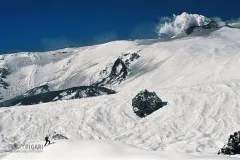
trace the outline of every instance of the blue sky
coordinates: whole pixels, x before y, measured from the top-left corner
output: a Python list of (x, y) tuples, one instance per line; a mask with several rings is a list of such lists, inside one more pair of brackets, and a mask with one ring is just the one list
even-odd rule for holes
[(42, 51), (55, 49), (73, 45), (78, 46), (95, 44), (113, 40), (125, 39), (148, 38), (156, 38), (155, 28), (158, 22), (160, 17), (169, 16), (173, 14), (180, 14), (184, 12), (201, 14), (210, 17), (218, 16), (225, 20), (240, 17), (239, 13), (240, 0), (163, 0), (149, 0), (145, 1), (137, 0), (87, 0), (83, 1), (79, 0), (12, 0), (0, 0), (0, 53), (5, 53), (25, 51)]

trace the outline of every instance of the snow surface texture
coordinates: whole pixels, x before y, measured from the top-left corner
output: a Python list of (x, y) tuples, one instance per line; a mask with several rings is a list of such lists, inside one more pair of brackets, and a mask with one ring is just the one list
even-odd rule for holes
[(81, 159), (88, 160), (190, 160), (194, 159), (199, 160), (205, 158), (208, 160), (223, 160), (227, 159), (236, 160), (239, 158), (226, 158), (222, 156), (216, 156), (218, 155), (207, 157), (202, 157), (191, 155), (185, 153), (165, 152), (158, 152), (150, 151), (124, 144), (111, 141), (103, 141), (99, 140), (91, 141), (83, 140), (85, 141), (68, 141), (57, 141), (57, 143), (46, 147), (42, 153), (26, 153), (22, 154), (16, 153), (12, 154), (5, 158), (5, 160), (64, 160), (77, 160)]
[[(183, 38), (164, 41), (142, 40), (140, 44), (139, 41), (117, 41), (99, 45), (81, 48), (68, 48), (61, 50), (43, 53), (24, 53), (3, 55), (0, 62), (6, 64), (11, 73), (4, 80), (11, 85), (6, 89), (0, 88), (4, 100), (24, 92), (30, 89), (48, 83), (50, 90), (55, 90), (90, 84), (99, 80), (99, 72), (105, 69), (108, 64), (114, 62), (121, 54), (138, 52), (140, 58), (130, 65), (130, 72), (126, 80), (119, 84), (111, 86), (118, 94), (75, 100), (66, 100), (30, 106), (24, 106), (5, 108), (0, 108), (0, 152), (6, 151), (15, 143), (22, 144), (42, 141), (47, 134), (52, 134), (54, 131), (67, 137), (71, 140), (104, 139), (118, 141), (147, 149), (166, 153), (173, 152), (183, 152), (187, 154), (193, 154), (208, 159), (219, 159), (223, 157), (211, 158), (226, 143), (231, 132), (239, 130), (240, 116), (240, 73), (240, 34), (239, 29), (224, 27), (206, 36), (190, 36)], [(143, 89), (156, 92), (162, 100), (168, 102), (168, 105), (146, 117), (141, 119), (134, 114), (131, 104), (132, 98)], [(65, 145), (60, 143), (59, 147)]]

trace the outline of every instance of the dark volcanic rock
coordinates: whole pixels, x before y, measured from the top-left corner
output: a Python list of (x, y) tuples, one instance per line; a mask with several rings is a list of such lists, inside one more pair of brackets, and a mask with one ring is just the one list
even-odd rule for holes
[(157, 95), (155, 92), (150, 92), (146, 90), (144, 90), (137, 94), (132, 100), (132, 104), (134, 112), (140, 117), (145, 117), (150, 114), (166, 105), (168, 103), (166, 102), (162, 102), (162, 101)]
[(193, 33), (195, 31), (199, 32), (203, 32), (205, 30), (217, 30), (223, 27), (224, 26), (221, 26), (217, 23), (219, 22), (213, 21), (209, 22), (208, 24), (201, 26), (194, 26), (190, 27), (184, 31), (187, 33), (185, 34), (189, 35)]
[(49, 92), (50, 90), (49, 91), (49, 87), (46, 83), (45, 85), (39, 86), (32, 89), (23, 94), (24, 97), (31, 96), (43, 93)]
[[(39, 86), (29, 90), (25, 93), (16, 97), (13, 98), (9, 100), (5, 101), (1, 103), (0, 102), (0, 107), (2, 107), (2, 103), (4, 103), (4, 105), (8, 105), (11, 102), (15, 102), (20, 101), (26, 97), (28, 97), (43, 93), (49, 92), (49, 86), (45, 84), (46, 85)], [(0, 99), (1, 101), (1, 97)]]
[(9, 75), (11, 74), (8, 69), (4, 68), (0, 68), (0, 76), (1, 78), (5, 78)]
[(0, 77), (0, 87), (5, 88), (3, 89), (7, 89), (9, 85), (9, 84), (2, 79)]
[(68, 139), (67, 137), (61, 134), (54, 133), (54, 135), (52, 137), (53, 140), (57, 140)]
[(235, 133), (229, 136), (231, 137), (229, 137), (227, 145), (226, 145), (222, 148), (221, 149), (218, 153), (219, 154), (231, 155), (240, 154), (240, 131), (236, 132), (233, 132)]
[(7, 76), (11, 74), (9, 70), (5, 68), (0, 68), (0, 87), (6, 89), (8, 88), (9, 84), (5, 81), (4, 80), (6, 77), (7, 79)]
[(19, 96), (19, 97), (8, 100), (1, 103), (0, 102), (0, 107), (6, 107), (18, 105), (31, 105), (36, 104), (49, 102), (61, 100), (66, 100), (84, 98), (97, 96), (111, 94), (117, 93), (115, 91), (108, 89), (104, 87), (88, 86), (81, 86), (79, 87), (75, 87), (63, 90), (57, 91), (52, 91), (31, 96), (23, 97), (25, 96)]
[(141, 57), (136, 53), (132, 53), (134, 54), (131, 54), (129, 58), (125, 60), (125, 63), (128, 67), (131, 63), (132, 62), (137, 59)]
[(118, 83), (119, 84), (126, 79), (127, 76), (129, 75), (130, 71), (129, 67), (133, 61), (134, 61), (140, 57), (137, 53), (139, 52), (138, 50), (138, 52), (130, 54), (131, 53), (124, 54), (116, 60), (113, 64), (108, 66), (107, 68), (100, 72), (100, 77), (102, 77), (100, 80), (94, 83), (93, 84), (93, 85), (98, 86), (105, 86), (105, 85)]
[(106, 83), (111, 83), (111, 80), (115, 79), (119, 81), (120, 82), (125, 79), (128, 73), (128, 69), (129, 70), (126, 64), (119, 58), (115, 61), (115, 62), (112, 68), (111, 72), (109, 76), (110, 80)]

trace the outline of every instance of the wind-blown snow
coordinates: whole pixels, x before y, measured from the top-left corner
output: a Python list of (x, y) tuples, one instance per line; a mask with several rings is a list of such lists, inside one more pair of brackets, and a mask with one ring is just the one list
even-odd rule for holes
[(160, 23), (157, 29), (159, 30), (157, 32), (160, 37), (166, 37), (164, 36), (171, 37), (178, 35), (182, 33), (188, 28), (194, 26), (200, 26), (205, 25), (210, 22), (210, 19), (204, 16), (196, 14), (191, 14), (184, 12), (180, 15), (173, 15), (173, 17), (172, 19), (168, 18), (163, 18)]
[[(130, 67), (131, 72), (121, 84), (112, 86), (118, 93), (114, 95), (106, 95), (97, 97), (74, 100), (67, 100), (30, 106), (0, 108), (0, 152), (5, 152), (13, 143), (22, 144), (42, 141), (45, 135), (55, 132), (63, 135), (72, 140), (89, 140), (104, 139), (117, 141), (130, 144), (138, 147), (156, 151), (156, 154), (166, 153), (166, 159), (174, 153), (182, 152), (188, 156), (197, 155), (201, 158), (212, 159), (226, 159), (230, 157), (215, 157), (216, 153), (227, 141), (229, 134), (240, 129), (240, 96), (240, 46), (240, 34), (239, 29), (224, 27), (208, 35), (182, 38), (166, 41), (151, 41), (145, 40), (141, 45), (134, 41), (118, 41), (96, 46), (63, 50), (44, 53), (25, 53), (13, 55), (4, 55), (4, 60), (12, 72), (5, 80), (11, 84), (10, 88), (17, 94), (30, 88), (35, 87), (46, 82), (51, 85), (52, 89), (66, 88), (79, 85), (85, 85), (98, 80), (99, 71), (105, 69), (107, 64), (117, 59), (120, 54), (138, 52), (140, 57)], [(168, 105), (146, 117), (141, 119), (134, 114), (131, 104), (132, 98), (143, 89), (156, 92), (162, 100), (168, 102)], [(12, 95), (6, 91), (2, 92), (5, 98)], [(66, 146), (60, 143), (59, 147)]]

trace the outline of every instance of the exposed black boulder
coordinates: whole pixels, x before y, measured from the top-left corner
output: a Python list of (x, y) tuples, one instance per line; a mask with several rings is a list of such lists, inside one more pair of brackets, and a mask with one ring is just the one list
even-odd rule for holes
[(167, 104), (167, 102), (162, 102), (162, 101), (157, 95), (155, 92), (150, 92), (146, 90), (143, 90), (135, 96), (132, 100), (132, 104), (134, 112), (140, 117), (147, 117), (145, 116), (149, 115), (155, 111), (161, 108)]
[(8, 100), (1, 103), (0, 102), (0, 107), (6, 107), (18, 105), (31, 105), (35, 104), (44, 103), (61, 100), (66, 100), (83, 98), (92, 97), (96, 96), (112, 94), (117, 93), (113, 90), (111, 90), (104, 87), (90, 86), (81, 86), (79, 87), (75, 87), (63, 90), (57, 91), (52, 91), (35, 95), (31, 96), (23, 97), (25, 96), (19, 96), (19, 97)]
[(236, 132), (233, 133), (235, 134), (231, 134), (228, 140), (228, 143), (222, 148), (221, 149), (218, 153), (219, 154), (231, 155), (240, 154), (240, 131)]

